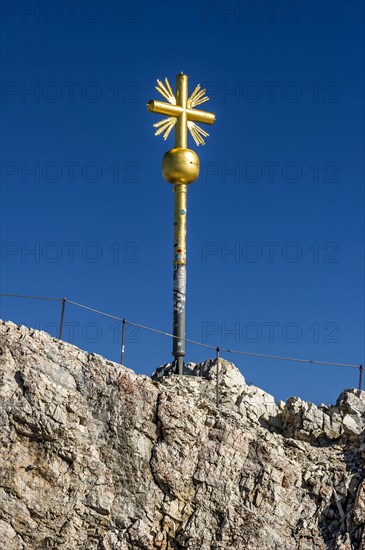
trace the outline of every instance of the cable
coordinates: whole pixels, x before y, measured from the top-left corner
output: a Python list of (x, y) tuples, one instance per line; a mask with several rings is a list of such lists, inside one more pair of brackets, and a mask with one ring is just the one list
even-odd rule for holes
[(240, 354), (251, 356), (266, 358), (298, 362), (305, 363), (319, 364), (337, 366), (342, 367), (346, 367), (359, 368), (359, 365), (351, 364), (346, 364), (331, 362), (321, 361), (306, 359), (302, 359), (287, 357), (278, 356), (262, 354), (247, 352), (236, 350), (225, 349), (221, 348), (221, 350), (229, 353)]
[(67, 299), (65, 299), (66, 302), (81, 308), (97, 313), (116, 320), (123, 321), (123, 320), (127, 322), (126, 320), (110, 314), (105, 313), (95, 309), (89, 307)]
[(185, 339), (179, 337), (163, 331), (150, 327), (133, 322), (126, 319), (111, 315), (96, 309), (88, 307), (70, 300), (66, 299), (64, 300), (69, 303), (84, 309), (100, 314), (123, 322), (123, 321), (127, 324), (152, 332), (161, 334), (170, 337), (175, 338), (179, 338), (187, 342), (205, 347), (212, 349), (216, 349), (216, 347), (185, 338)]
[[(225, 348), (221, 348), (186, 338), (180, 338), (180, 339), (192, 344), (211, 349), (223, 351), (223, 352), (242, 355), (287, 361), (302, 363), (308, 363), (320, 365), (327, 365), (332, 366), (354, 368), (359, 369), (359, 365), (353, 364), (331, 362), (308, 359), (304, 359), (271, 355), (234, 350)], [(157, 329), (129, 321), (124, 318), (118, 317), (64, 298), (53, 298), (21, 295), (17, 294), (0, 294), (0, 296), (14, 297), (54, 301), (66, 302), (81, 308), (125, 323), (145, 330), (173, 338), (178, 338), (177, 336), (171, 334)]]

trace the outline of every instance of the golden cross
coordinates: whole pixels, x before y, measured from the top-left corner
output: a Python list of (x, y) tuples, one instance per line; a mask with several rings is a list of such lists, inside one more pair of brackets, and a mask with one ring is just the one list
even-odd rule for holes
[(160, 101), (150, 100), (147, 104), (148, 111), (169, 116), (153, 125), (157, 128), (155, 135), (158, 135), (164, 132), (163, 137), (166, 140), (172, 129), (176, 124), (175, 141), (175, 147), (187, 148), (187, 130), (189, 130), (197, 146), (206, 144), (203, 138), (209, 135), (194, 122), (199, 122), (211, 125), (215, 122), (215, 114), (204, 111), (195, 109), (196, 106), (210, 99), (205, 94), (206, 90), (200, 88), (200, 84), (196, 87), (190, 97), (188, 97), (188, 76), (180, 72), (176, 77), (176, 95), (174, 94), (167, 78), (164, 83), (157, 79), (156, 89), (169, 103)]

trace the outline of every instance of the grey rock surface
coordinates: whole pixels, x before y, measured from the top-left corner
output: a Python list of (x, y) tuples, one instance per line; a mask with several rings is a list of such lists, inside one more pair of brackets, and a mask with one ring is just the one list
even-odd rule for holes
[(204, 377), (168, 376), (154, 381), (97, 355), (88, 353), (39, 331), (0, 322), (0, 532), (1, 550), (47, 549), (194, 550), (328, 549), (339, 550), (365, 549), (365, 393), (352, 389), (343, 391), (335, 405), (318, 407), (294, 397), (276, 404), (273, 397), (257, 387), (247, 384), (236, 367), (224, 359), (220, 361), (220, 406), (216, 406), (216, 362), (212, 360), (189, 367)]

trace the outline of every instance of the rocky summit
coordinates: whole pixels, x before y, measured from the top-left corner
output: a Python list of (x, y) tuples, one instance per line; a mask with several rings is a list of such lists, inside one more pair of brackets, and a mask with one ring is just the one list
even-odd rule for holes
[(248, 385), (236, 367), (222, 358), (220, 362), (220, 386), (219, 407), (216, 401), (216, 364), (214, 360), (190, 367), (198, 376), (160, 376), (161, 368), (152, 379), (38, 331), (3, 321), (0, 325), (0, 435), (0, 546), (2, 550), (80, 549), (173, 550), (365, 549), (365, 440), (365, 393), (354, 389), (343, 390), (334, 406), (317, 406), (295, 397), (276, 404), (273, 397), (255, 386)]

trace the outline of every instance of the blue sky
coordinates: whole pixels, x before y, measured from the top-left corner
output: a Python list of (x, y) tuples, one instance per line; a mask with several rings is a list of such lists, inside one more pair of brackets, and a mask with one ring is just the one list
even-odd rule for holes
[[(183, 70), (189, 77), (190, 91), (199, 83), (206, 86), (210, 101), (201, 106), (217, 114), (205, 146), (198, 149), (202, 175), (188, 190), (188, 252), (187, 337), (211, 345), (258, 353), (357, 364), (364, 363), (364, 39), (364, 4), (356, 1), (312, 2), (149, 2), (80, 1), (71, 6), (58, 0), (50, 2), (2, 2), (2, 73), (1, 292), (66, 298), (170, 333), (172, 329), (172, 271), (173, 193), (161, 174), (161, 156), (174, 145), (172, 136), (165, 142), (154, 134), (153, 124), (162, 118), (146, 111), (146, 101), (159, 98), (154, 87), (157, 79), (168, 77), (173, 86), (176, 74)], [(358, 370), (221, 354), (239, 367), (247, 380), (282, 399), (295, 395), (316, 402), (332, 403), (343, 388), (358, 386)], [(67, 304), (64, 337), (80, 347), (118, 361), (120, 354), (120, 324)], [(171, 360), (171, 343), (167, 337), (128, 328), (125, 364), (139, 373), (150, 374), (157, 366)], [(55, 332), (60, 313), (59, 303), (1, 298), (1, 318)], [(188, 344), (186, 360), (197, 362), (214, 355), (214, 351)]]

